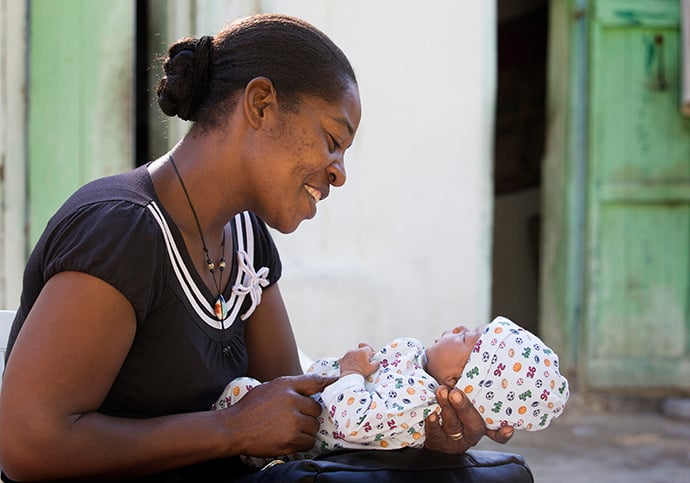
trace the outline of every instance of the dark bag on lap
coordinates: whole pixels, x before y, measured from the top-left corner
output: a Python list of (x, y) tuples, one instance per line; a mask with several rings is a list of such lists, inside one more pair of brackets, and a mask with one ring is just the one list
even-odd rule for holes
[(534, 479), (530, 470), (523, 458), (519, 455), (500, 452), (471, 450), (462, 455), (451, 455), (424, 449), (402, 449), (389, 451), (363, 450), (334, 452), (311, 460), (298, 460), (275, 465), (235, 481), (246, 483), (255, 482), (307, 482), (330, 483), (372, 482), (381, 483), (430, 482), (495, 483), (533, 483)]

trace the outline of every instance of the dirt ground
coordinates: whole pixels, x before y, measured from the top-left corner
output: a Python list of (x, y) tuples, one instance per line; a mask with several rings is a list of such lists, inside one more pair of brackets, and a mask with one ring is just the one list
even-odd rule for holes
[(517, 431), (508, 445), (499, 445), (485, 438), (476, 449), (505, 451), (521, 454), (531, 469), (537, 483), (574, 483), (578, 482), (628, 483), (633, 481), (643, 483), (690, 483), (690, 419), (683, 415), (669, 416), (663, 412), (659, 401), (643, 403), (624, 399), (586, 399), (571, 394), (566, 411), (545, 430), (537, 432)]

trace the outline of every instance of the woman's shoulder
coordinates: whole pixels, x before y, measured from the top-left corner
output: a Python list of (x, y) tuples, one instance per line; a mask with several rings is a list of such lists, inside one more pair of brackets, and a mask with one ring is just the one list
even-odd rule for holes
[(85, 184), (74, 192), (67, 200), (62, 208), (76, 207), (100, 202), (113, 201), (126, 201), (143, 206), (147, 205), (156, 199), (155, 192), (149, 173), (144, 165), (130, 171), (96, 179)]
[(165, 242), (160, 222), (161, 216), (155, 213), (155, 194), (146, 185), (148, 173), (139, 169), (128, 173), (102, 178), (84, 185), (67, 200), (51, 219), (33, 250), (27, 265), (27, 271), (38, 284), (60, 272), (71, 271), (86, 273), (102, 280), (116, 288), (130, 300), (139, 316), (143, 313), (154, 295), (155, 279), (163, 279), (161, 268), (165, 266)]
[(123, 243), (136, 238), (141, 242), (141, 237), (157, 237), (159, 229), (151, 209), (152, 199), (146, 197), (144, 193), (133, 191), (113, 183), (102, 183), (106, 180), (99, 180), (83, 187), (72, 195), (49, 220), (38, 244), (59, 245), (65, 242), (78, 243), (89, 237), (91, 246), (99, 240), (103, 243)]

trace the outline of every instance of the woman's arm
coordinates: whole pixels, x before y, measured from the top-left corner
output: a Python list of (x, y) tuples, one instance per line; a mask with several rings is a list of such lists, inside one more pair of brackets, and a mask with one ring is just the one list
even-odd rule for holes
[[(322, 380), (286, 378), (249, 395), (241, 405), (222, 411), (211, 411), (138, 420), (109, 417), (96, 412), (107, 394), (131, 345), (136, 329), (135, 316), (131, 305), (120, 292), (101, 280), (83, 273), (61, 272), (49, 280), (27, 318), (9, 357), (0, 396), (0, 465), (10, 478), (34, 480), (108, 475), (126, 477), (148, 474), (205, 460), (237, 454), (278, 454), (287, 449), (291, 451), (310, 448), (318, 425), (315, 418), (321, 412), (318, 405), (304, 394), (322, 390)], [(253, 437), (257, 432), (265, 436), (261, 438)]]
[(297, 375), (302, 373), (295, 339), (289, 319), (278, 285), (274, 284), (263, 290), (261, 303), (256, 309), (250, 318), (245, 333), (245, 337), (249, 358), (248, 376), (255, 378), (261, 381), (269, 381), (277, 377), (285, 375)]

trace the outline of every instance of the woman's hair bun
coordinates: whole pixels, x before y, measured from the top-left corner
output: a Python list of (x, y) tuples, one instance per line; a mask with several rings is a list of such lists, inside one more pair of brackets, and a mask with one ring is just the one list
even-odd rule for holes
[(177, 116), (184, 120), (194, 121), (196, 112), (203, 101), (207, 90), (208, 76), (213, 40), (213, 36), (204, 36), (198, 39), (186, 37), (180, 40), (171, 46), (163, 64), (164, 75), (158, 83), (157, 92), (159, 106), (167, 116)]

